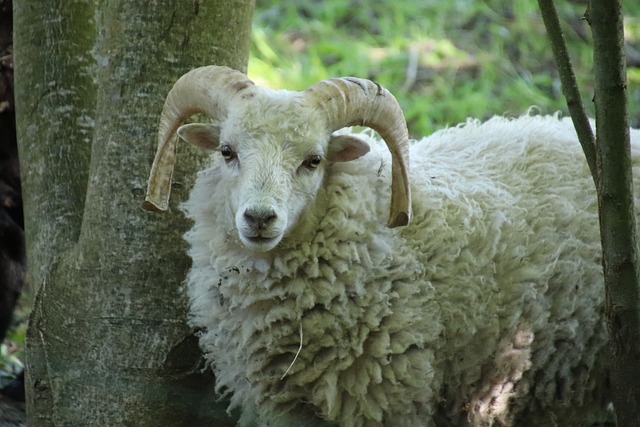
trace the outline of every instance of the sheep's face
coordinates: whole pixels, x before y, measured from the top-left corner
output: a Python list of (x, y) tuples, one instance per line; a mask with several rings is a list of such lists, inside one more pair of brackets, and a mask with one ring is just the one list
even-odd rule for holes
[(228, 115), (217, 124), (193, 124), (182, 126), (177, 133), (186, 141), (198, 146), (219, 151), (215, 161), (221, 162), (221, 175), (219, 184), (225, 186), (227, 208), (241, 241), (247, 248), (258, 251), (268, 251), (274, 248), (295, 229), (306, 213), (314, 212), (318, 193), (323, 183), (328, 163), (353, 160), (367, 153), (369, 148), (366, 143), (352, 136), (332, 136), (324, 123), (295, 93), (257, 89), (251, 95), (235, 101), (230, 106)]

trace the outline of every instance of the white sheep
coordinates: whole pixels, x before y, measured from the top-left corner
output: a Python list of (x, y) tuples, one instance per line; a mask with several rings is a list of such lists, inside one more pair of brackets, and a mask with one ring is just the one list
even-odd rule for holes
[[(185, 285), (190, 299), (190, 324), (200, 332), (200, 345), (216, 376), (217, 389), (242, 411), (241, 426), (392, 426), (589, 425), (608, 419), (607, 334), (603, 318), (604, 294), (595, 189), (571, 122), (554, 116), (495, 117), (483, 123), (473, 120), (409, 144), (401, 109), (388, 91), (369, 81), (352, 78), (325, 80), (302, 92), (278, 91), (255, 86), (240, 72), (214, 66), (195, 69), (181, 78), (168, 95), (161, 121), (158, 149), (145, 206), (150, 209), (166, 209), (168, 199), (179, 125), (194, 112), (206, 112), (214, 123), (182, 125), (178, 134), (192, 144), (215, 151), (211, 167), (200, 172), (184, 211), (195, 223), (186, 235), (193, 263)], [(356, 123), (376, 129), (391, 148), (368, 133), (332, 134), (336, 130)], [(634, 174), (640, 174), (639, 132), (632, 130)]]

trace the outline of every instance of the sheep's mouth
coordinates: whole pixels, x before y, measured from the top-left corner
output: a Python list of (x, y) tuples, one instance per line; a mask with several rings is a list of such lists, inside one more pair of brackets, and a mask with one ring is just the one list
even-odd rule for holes
[(276, 237), (271, 237), (255, 236), (249, 237), (251, 236), (245, 236), (245, 237), (249, 242), (257, 244), (262, 244), (269, 243), (276, 240), (278, 238)]
[(270, 237), (260, 236), (261, 235), (253, 236), (241, 235), (241, 239), (246, 247), (254, 250), (261, 251), (268, 251), (272, 249), (277, 246), (281, 239), (281, 236)]

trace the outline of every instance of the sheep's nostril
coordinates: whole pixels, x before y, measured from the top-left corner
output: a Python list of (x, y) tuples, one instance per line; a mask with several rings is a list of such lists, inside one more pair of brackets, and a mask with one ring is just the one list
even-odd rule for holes
[(276, 217), (275, 212), (271, 210), (255, 209), (247, 209), (244, 213), (244, 217), (247, 222), (251, 227), (262, 230), (268, 226)]

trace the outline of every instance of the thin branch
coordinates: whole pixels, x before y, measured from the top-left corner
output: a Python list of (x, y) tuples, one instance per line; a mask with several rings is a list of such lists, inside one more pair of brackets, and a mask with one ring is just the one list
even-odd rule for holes
[(560, 24), (556, 9), (552, 0), (538, 0), (539, 6), (546, 30), (551, 43), (552, 50), (557, 64), (562, 87), (563, 93), (567, 102), (567, 106), (580, 142), (586, 157), (594, 182), (597, 182), (595, 137), (581, 99), (580, 93), (567, 50), (566, 44)]
[(295, 363), (297, 359), (298, 358), (303, 346), (303, 335), (302, 322), (300, 322), (299, 334), (300, 342), (299, 347), (295, 356), (293, 360), (289, 366), (280, 379), (281, 380), (285, 378), (285, 377), (289, 372)]

